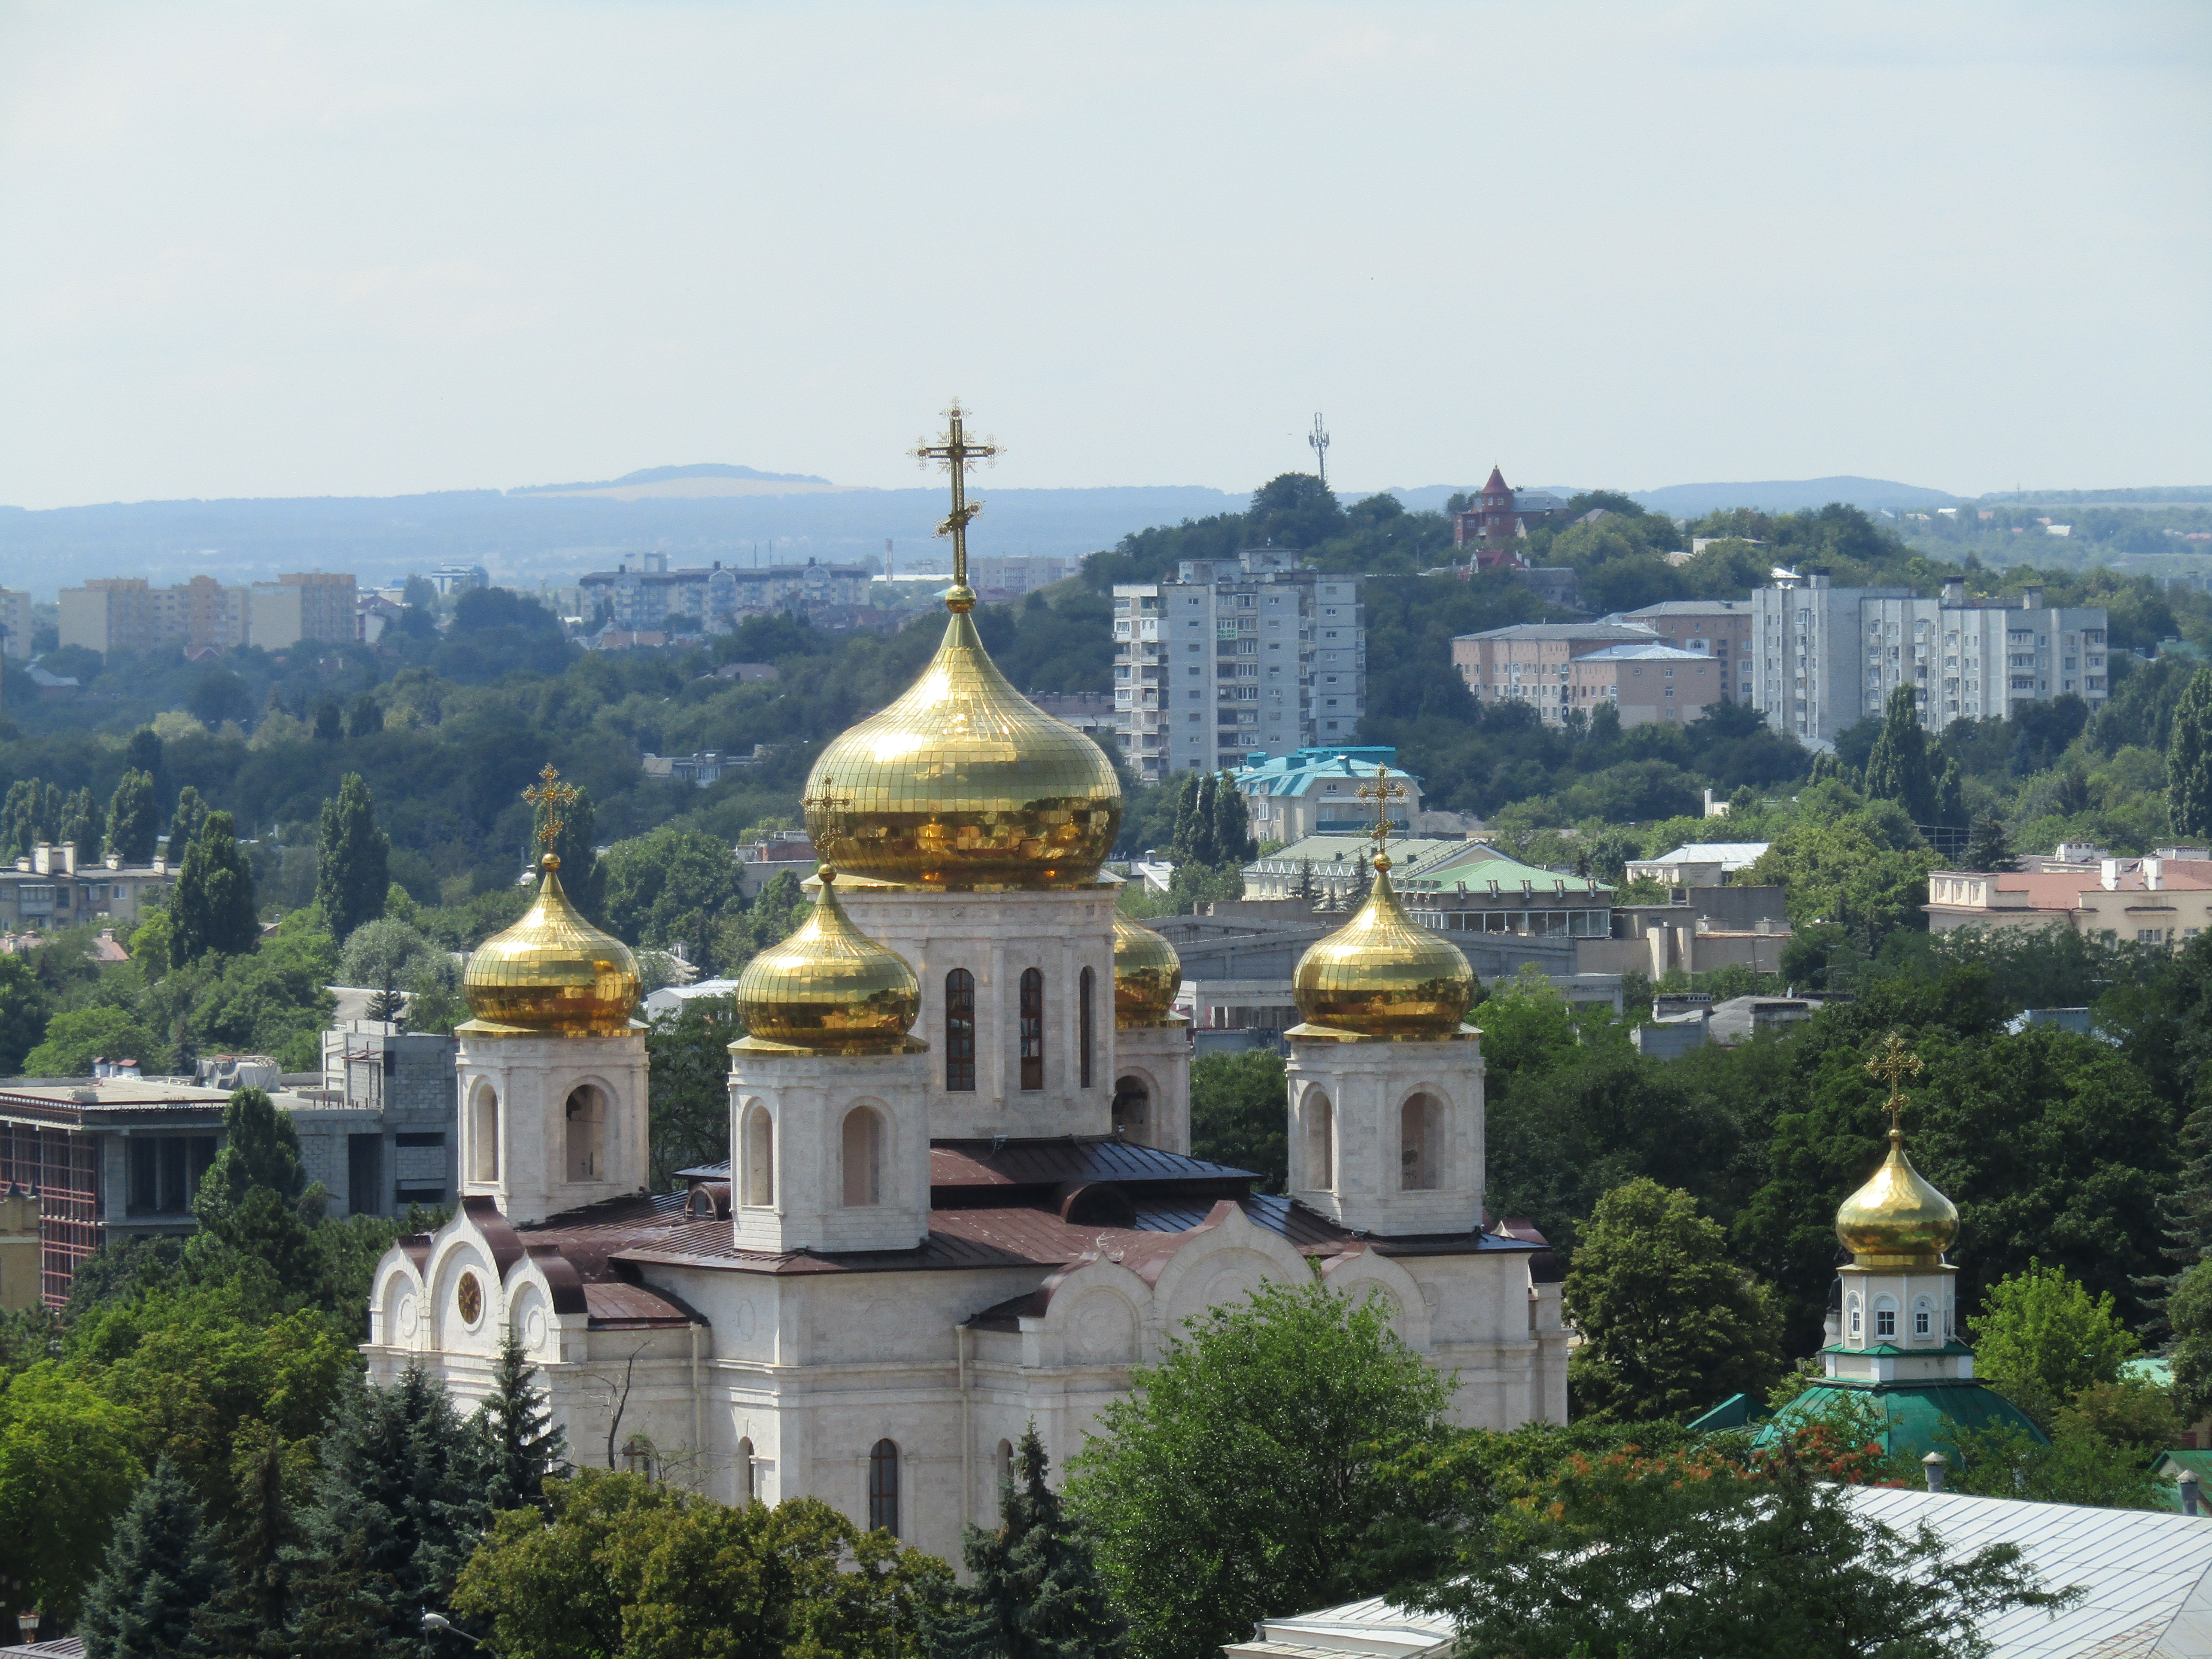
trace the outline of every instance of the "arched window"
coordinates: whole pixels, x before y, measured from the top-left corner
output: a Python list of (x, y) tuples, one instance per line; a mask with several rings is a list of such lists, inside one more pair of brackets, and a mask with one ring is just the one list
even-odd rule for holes
[(883, 1529), (897, 1536), (900, 1528), (899, 1504), (900, 1452), (894, 1442), (885, 1437), (876, 1442), (870, 1453), (868, 1463), (868, 1525), (871, 1529)]
[(1093, 1022), (1094, 970), (1087, 966), (1081, 969), (1079, 980), (1079, 1087), (1087, 1090), (1092, 1086), (1094, 1030)]
[(586, 1084), (572, 1091), (566, 1103), (566, 1148), (568, 1179), (572, 1182), (589, 1182), (605, 1179), (603, 1139), (605, 1129), (605, 1103), (600, 1091)]
[(1002, 1438), (997, 1444), (994, 1455), (994, 1472), (998, 1485), (1003, 1489), (1011, 1483), (1013, 1469), (1013, 1449), (1010, 1441)]
[(1860, 1304), (1857, 1296), (1854, 1295), (1848, 1299), (1848, 1329), (1850, 1336), (1856, 1340), (1861, 1334), (1862, 1326)]
[(489, 1084), (480, 1085), (473, 1103), (471, 1124), (471, 1178), (473, 1182), (487, 1183), (497, 1182), (499, 1175), (499, 1122), (497, 1095)]
[(1334, 1190), (1335, 1179), (1333, 1105), (1326, 1095), (1316, 1091), (1309, 1099), (1306, 1110), (1307, 1139), (1306, 1143), (1307, 1187), (1314, 1190)]
[(1933, 1306), (1929, 1299), (1923, 1296), (1915, 1302), (1912, 1334), (1917, 1338), (1928, 1338), (1933, 1334)]
[(1877, 1339), (1893, 1338), (1897, 1334), (1897, 1310), (1894, 1303), (1886, 1297), (1878, 1300), (1875, 1305), (1875, 1334)]
[(872, 1206), (881, 1202), (882, 1121), (872, 1109), (858, 1106), (848, 1112), (842, 1123), (842, 1146), (843, 1203), (848, 1206)]
[(1442, 1147), (1442, 1112), (1440, 1103), (1431, 1095), (1419, 1092), (1407, 1099), (1401, 1109), (1401, 1190), (1435, 1190), (1440, 1184)]
[(772, 1207), (775, 1202), (774, 1148), (775, 1131), (772, 1117), (766, 1108), (756, 1101), (746, 1114), (743, 1150), (744, 1164), (741, 1203), (750, 1207)]
[(749, 1506), (756, 1498), (754, 1448), (750, 1437), (743, 1437), (738, 1443), (735, 1452), (738, 1507)]
[(975, 980), (971, 973), (964, 969), (954, 969), (946, 975), (945, 1015), (945, 1089), (949, 1091), (974, 1091), (975, 1088)]
[(1112, 1109), (1114, 1133), (1138, 1145), (1150, 1145), (1149, 1090), (1140, 1077), (1122, 1077), (1116, 1084)]
[(1019, 979), (1018, 1002), (1019, 1044), (1019, 1087), (1024, 1091), (1039, 1091), (1044, 1087), (1044, 1032), (1043, 981), (1041, 971), (1034, 968), (1024, 970)]

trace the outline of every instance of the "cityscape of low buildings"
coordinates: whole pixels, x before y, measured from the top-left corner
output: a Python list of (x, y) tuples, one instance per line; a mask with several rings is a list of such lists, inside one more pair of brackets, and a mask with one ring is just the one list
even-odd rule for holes
[(2039, 929), (2056, 925), (2069, 927), (2085, 938), (2177, 947), (2212, 927), (2212, 857), (2203, 849), (2167, 848), (2145, 858), (2108, 858), (2069, 866), (2039, 859), (2037, 868), (2006, 872), (1937, 871), (1929, 874), (1927, 910), (1930, 932), (1943, 933), (1963, 927)]
[(8, 932), (46, 931), (108, 922), (127, 930), (138, 923), (142, 911), (167, 892), (176, 878), (166, 859), (158, 855), (147, 866), (126, 865), (118, 855), (81, 866), (74, 844), (41, 845), (0, 872), (0, 928)]
[[(577, 582), (583, 612), (594, 620), (604, 611), (607, 626), (621, 632), (726, 631), (744, 617), (793, 612), (827, 626), (836, 610), (870, 606), (872, 572), (866, 565), (806, 563), (736, 567), (718, 561), (709, 567), (670, 568), (666, 554), (646, 551), (623, 562), (616, 570), (586, 573)], [(687, 625), (673, 629), (665, 626), (672, 617)]]

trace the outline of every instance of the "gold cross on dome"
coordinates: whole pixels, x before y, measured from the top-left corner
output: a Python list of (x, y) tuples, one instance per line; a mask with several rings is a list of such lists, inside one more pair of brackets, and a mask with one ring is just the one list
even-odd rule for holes
[(539, 785), (526, 787), (521, 797), (537, 808), (544, 809), (544, 818), (535, 833), (543, 849), (550, 851), (565, 825), (564, 813), (581, 793), (575, 786), (561, 781), (557, 770), (549, 762), (541, 773)]
[(926, 466), (934, 460), (951, 475), (951, 511), (937, 528), (936, 535), (951, 538), (953, 544), (953, 585), (956, 591), (967, 589), (966, 527), (984, 504), (967, 501), (965, 491), (967, 469), (979, 462), (990, 460), (1002, 452), (991, 440), (969, 441), (963, 427), (968, 413), (956, 398), (945, 412), (947, 427), (933, 443), (925, 437), (911, 453)]
[(1920, 1076), (1925, 1069), (1923, 1061), (1908, 1048), (1901, 1034), (1893, 1031), (1884, 1039), (1865, 1066), (1869, 1073), (1887, 1084), (1891, 1093), (1883, 1108), (1891, 1115), (1893, 1132), (1899, 1128), (1901, 1114), (1908, 1102), (1901, 1089), (1905, 1081)]
[(822, 780), (820, 793), (811, 796), (802, 796), (799, 802), (803, 810), (819, 809), (826, 812), (853, 805), (853, 797), (836, 795), (830, 793), (835, 778), (826, 776)]
[(1375, 801), (1376, 809), (1376, 823), (1368, 833), (1369, 838), (1375, 842), (1377, 854), (1382, 852), (1391, 831), (1388, 809), (1392, 802), (1405, 799), (1408, 793), (1403, 784), (1390, 781), (1388, 766), (1379, 766), (1373, 784), (1358, 786), (1354, 792), (1356, 799)]

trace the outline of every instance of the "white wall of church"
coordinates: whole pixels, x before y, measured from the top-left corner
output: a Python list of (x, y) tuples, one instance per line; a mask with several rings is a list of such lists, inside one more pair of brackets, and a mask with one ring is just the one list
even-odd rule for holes
[(460, 1031), (456, 1063), (459, 1110), (461, 1193), (492, 1197), (512, 1222), (522, 1224), (645, 1188), (647, 1174), (647, 1059), (642, 1030), (608, 1036), (496, 1036), (468, 1032)]

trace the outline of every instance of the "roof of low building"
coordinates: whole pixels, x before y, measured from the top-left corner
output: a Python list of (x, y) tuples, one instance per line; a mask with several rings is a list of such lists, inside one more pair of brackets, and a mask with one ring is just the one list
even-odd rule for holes
[(1605, 622), (1559, 623), (1521, 623), (1455, 636), (1454, 641), (1545, 641), (1595, 640), (1630, 642), (1651, 640), (1653, 630), (1644, 626)]
[[(1340, 861), (1350, 866), (1372, 852), (1373, 842), (1364, 835), (1318, 834), (1309, 836), (1249, 863), (1244, 868), (1278, 873), (1286, 867), (1294, 872), (1301, 863), (1310, 861), (1317, 873), (1327, 873), (1330, 866)], [(1413, 837), (1391, 839), (1386, 845), (1393, 863), (1393, 879), (1402, 884), (1405, 876), (1443, 858), (1462, 850), (1469, 844), (1460, 838)]]
[(1711, 663), (1716, 659), (1705, 653), (1656, 643), (1629, 643), (1611, 646), (1583, 655), (1577, 660), (1584, 663), (1622, 660)]
[(1662, 601), (1626, 611), (1613, 613), (1600, 620), (1607, 622), (1627, 622), (1632, 618), (1644, 617), (1709, 615), (1716, 611), (1732, 614), (1750, 612), (1753, 607), (1751, 600), (1708, 599)]
[(1732, 873), (1748, 867), (1768, 851), (1771, 842), (1717, 842), (1705, 843), (1685, 843), (1653, 859), (1629, 860), (1631, 866), (1719, 863), (1725, 872)]
[(1427, 861), (1401, 876), (1394, 871), (1394, 882), (1409, 894), (1448, 891), (1464, 884), (1471, 892), (1496, 881), (1501, 892), (1519, 896), (1524, 890), (1536, 893), (1601, 893), (1613, 890), (1602, 883), (1526, 865), (1485, 842), (1461, 842), (1444, 856)]

